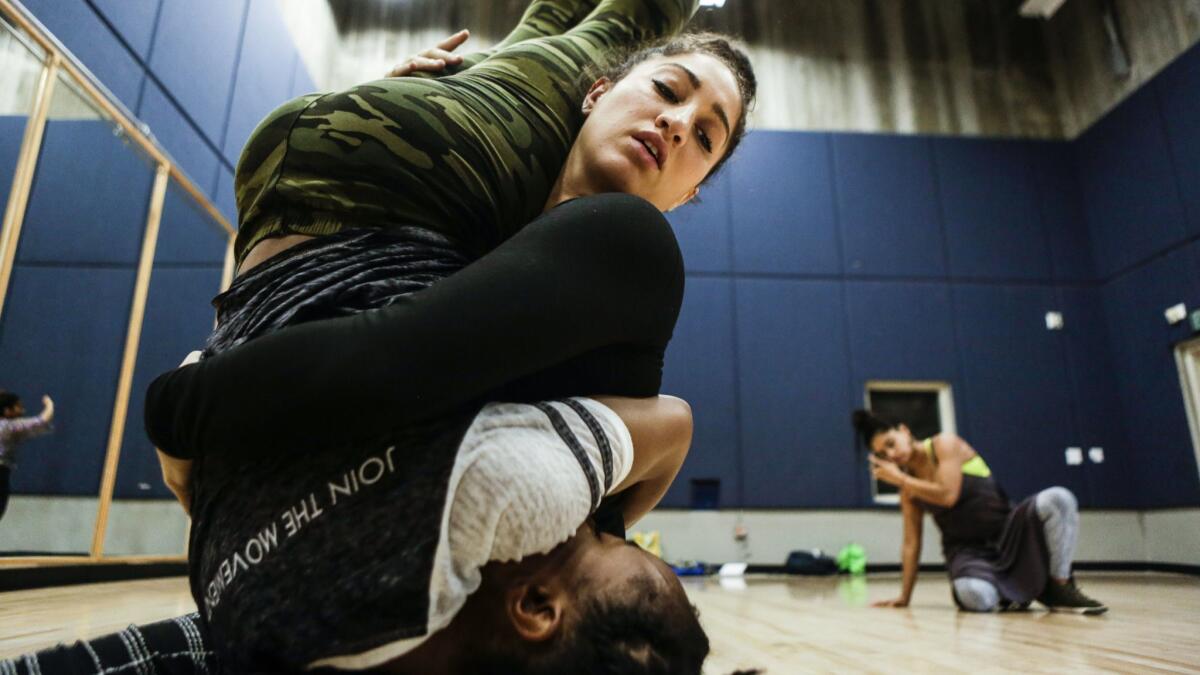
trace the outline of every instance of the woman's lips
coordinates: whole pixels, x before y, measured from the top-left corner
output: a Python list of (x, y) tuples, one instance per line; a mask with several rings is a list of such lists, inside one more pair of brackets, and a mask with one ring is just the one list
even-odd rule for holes
[(656, 157), (650, 152), (642, 141), (632, 136), (630, 141), (636, 146), (635, 151), (641, 160), (651, 168), (658, 170), (660, 168)]

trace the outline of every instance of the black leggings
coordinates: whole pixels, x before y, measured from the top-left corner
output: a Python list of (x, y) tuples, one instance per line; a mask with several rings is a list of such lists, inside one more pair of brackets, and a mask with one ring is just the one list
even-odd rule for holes
[(5, 465), (0, 465), (0, 518), (3, 518), (6, 511), (10, 495), (10, 478), (11, 470), (9, 466)]
[(662, 214), (645, 200), (625, 194), (605, 194), (572, 200), (542, 215), (501, 246), (455, 274), (384, 309), (296, 326), (248, 342), (197, 364), (174, 370), (153, 381), (147, 394), (146, 423), (151, 440), (166, 453), (187, 459), (203, 452), (254, 453), (258, 448), (325, 447), (376, 439), (400, 427), (477, 399), (533, 400), (575, 395), (653, 396), (659, 392), (664, 351), (674, 329), (683, 293), (682, 261), (674, 235)]

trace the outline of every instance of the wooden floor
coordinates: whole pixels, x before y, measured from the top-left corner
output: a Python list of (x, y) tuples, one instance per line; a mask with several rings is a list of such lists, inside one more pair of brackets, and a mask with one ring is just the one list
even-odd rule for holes
[[(759, 667), (774, 675), (814, 672), (1200, 672), (1200, 578), (1160, 574), (1080, 574), (1083, 589), (1110, 605), (1110, 613), (1097, 618), (1035, 612), (977, 615), (958, 612), (952, 607), (944, 575), (926, 575), (918, 586), (912, 607), (905, 609), (867, 608), (868, 600), (892, 597), (898, 590), (897, 576), (875, 576), (865, 579), (825, 578), (751, 578), (741, 587), (725, 587), (713, 579), (689, 580), (688, 589), (714, 646), (705, 672), (724, 675), (738, 668)], [(0, 657), (14, 655), (62, 641), (112, 632), (130, 623), (143, 623), (184, 613), (193, 607), (183, 579), (164, 579), (0, 593)]]

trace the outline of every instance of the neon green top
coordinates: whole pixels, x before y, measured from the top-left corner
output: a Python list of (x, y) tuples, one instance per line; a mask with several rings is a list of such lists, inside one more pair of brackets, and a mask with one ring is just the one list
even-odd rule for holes
[[(987, 478), (991, 476), (991, 471), (981, 455), (977, 454), (962, 465), (962, 474), (983, 478)], [(919, 446), (923, 448), (929, 455), (936, 468), (938, 462), (936, 454), (933, 449), (933, 438), (931, 437), (919, 443)]]

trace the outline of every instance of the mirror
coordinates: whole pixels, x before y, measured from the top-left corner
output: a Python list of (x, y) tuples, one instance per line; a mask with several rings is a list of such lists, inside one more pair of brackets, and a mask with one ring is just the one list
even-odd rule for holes
[(162, 481), (156, 454), (143, 429), (144, 394), (151, 381), (161, 373), (177, 366), (190, 351), (201, 349), (216, 320), (211, 301), (220, 290), (229, 234), (173, 180), (165, 197), (146, 307), (113, 497), (106, 530), (104, 555), (180, 555), (185, 552), (188, 518)]
[[(10, 280), (0, 318), (0, 386), (20, 394), (30, 414), (39, 412), (43, 393), (52, 397), (56, 408), (53, 432), (20, 444), (18, 462), (11, 469), (11, 499), (0, 525), (0, 555), (86, 554), (92, 547), (103, 467), (110, 438), (137, 271), (156, 166), (106, 115), (99, 111), (65, 73), (58, 74), (54, 87)], [(6, 79), (16, 71), (4, 69)]]

